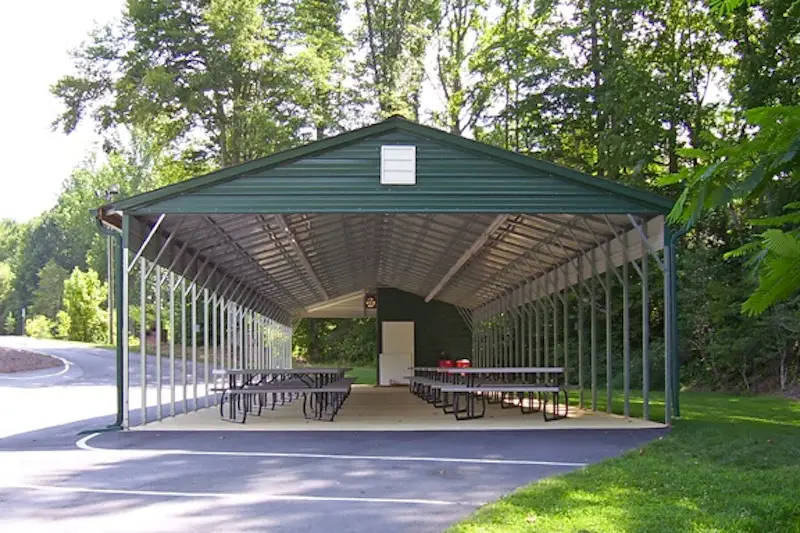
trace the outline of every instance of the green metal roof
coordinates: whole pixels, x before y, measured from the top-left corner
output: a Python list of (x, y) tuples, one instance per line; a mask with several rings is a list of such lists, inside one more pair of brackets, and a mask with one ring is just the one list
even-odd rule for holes
[[(196, 214), (405, 212), (544, 213), (620, 213), (661, 214), (669, 212), (673, 202), (660, 196), (414, 123), (400, 117), (393, 117), (376, 124), (129, 198), (114, 203), (112, 208), (131, 214), (174, 213)], [(392, 144), (414, 144), (417, 148), (417, 184), (412, 186), (383, 186), (379, 184), (380, 146)]]
[[(123, 200), (103, 209), (104, 213), (122, 212), (131, 222), (130, 246), (135, 250), (154, 234), (143, 256), (218, 291), (241, 285), (276, 319), (288, 324), (290, 316), (308, 315), (313, 308), (361, 291), (388, 286), (471, 310), (509, 294), (528, 280), (537, 279), (589, 257), (601, 268), (608, 244), (616, 242), (609, 261), (635, 260), (646, 252), (639, 235), (646, 232), (652, 250), (663, 247), (663, 216), (673, 203), (662, 197), (393, 117), (380, 123)], [(414, 145), (416, 149), (416, 185), (386, 186), (380, 184), (380, 152), (384, 145)]]

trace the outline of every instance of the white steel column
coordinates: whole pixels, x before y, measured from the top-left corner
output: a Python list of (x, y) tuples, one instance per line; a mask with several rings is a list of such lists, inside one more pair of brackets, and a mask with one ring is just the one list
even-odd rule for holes
[(210, 326), (209, 321), (209, 293), (208, 289), (203, 289), (204, 305), (203, 330), (204, 334), (203, 350), (204, 366), (204, 407), (209, 407), (209, 330)]
[(175, 416), (176, 412), (176, 393), (175, 388), (176, 384), (175, 373), (175, 351), (176, 331), (175, 308), (175, 276), (174, 272), (170, 270), (169, 275), (169, 304), (170, 308), (169, 327), (170, 327), (169, 336), (170, 379), (169, 377), (170, 389), (170, 412), (171, 416)]
[(181, 309), (181, 372), (182, 398), (183, 413), (188, 413), (188, 388), (186, 340), (186, 280), (182, 276), (180, 281)]
[(192, 368), (193, 406), (194, 410), (198, 410), (198, 402), (197, 363), (197, 299), (196, 284), (192, 282), (191, 289), (192, 310), (191, 325), (191, 335), (192, 357)]
[(156, 397), (156, 419), (160, 421), (163, 417), (162, 408), (162, 384), (161, 351), (161, 290), (162, 286), (161, 271), (161, 266), (156, 264), (155, 273), (155, 349), (156, 359), (155, 363)]
[(140, 257), (139, 261), (140, 273), (140, 378), (141, 400), (141, 424), (147, 424), (147, 370), (146, 325), (146, 261), (144, 257)]

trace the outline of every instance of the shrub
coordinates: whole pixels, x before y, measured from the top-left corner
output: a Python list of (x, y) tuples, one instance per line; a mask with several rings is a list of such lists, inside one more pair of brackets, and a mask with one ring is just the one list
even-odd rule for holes
[(28, 336), (36, 338), (47, 339), (53, 338), (52, 332), (53, 328), (53, 322), (43, 315), (36, 315), (31, 318), (27, 319), (25, 325), (25, 331)]
[(65, 311), (61, 310), (57, 313), (55, 330), (56, 332), (56, 338), (61, 339), (68, 339), (69, 337), (71, 326), (71, 320), (69, 315)]
[(4, 330), (7, 335), (16, 335), (16, 325), (17, 321), (12, 312), (9, 311), (5, 319), (4, 324)]
[(69, 336), (71, 340), (90, 342), (103, 342), (105, 335), (105, 312), (100, 306), (106, 301), (106, 286), (99, 279), (97, 272), (90, 269), (85, 273), (76, 267), (64, 284), (64, 295), (63, 300), (66, 312), (70, 319)]

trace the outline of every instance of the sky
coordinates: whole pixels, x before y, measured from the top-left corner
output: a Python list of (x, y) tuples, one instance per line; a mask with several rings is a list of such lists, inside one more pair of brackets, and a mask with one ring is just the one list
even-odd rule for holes
[(83, 125), (71, 135), (52, 131), (51, 125), (61, 109), (60, 103), (49, 91), (49, 87), (62, 76), (71, 72), (72, 64), (69, 52), (80, 44), (95, 26), (110, 21), (121, 13), (123, 0), (39, 0), (24, 2), (5, 2), (0, 20), (0, 100), (2, 107), (0, 124), (0, 218), (11, 218), (20, 221), (28, 220), (54, 205), (62, 184), (74, 168), (91, 153), (98, 139), (90, 125)]

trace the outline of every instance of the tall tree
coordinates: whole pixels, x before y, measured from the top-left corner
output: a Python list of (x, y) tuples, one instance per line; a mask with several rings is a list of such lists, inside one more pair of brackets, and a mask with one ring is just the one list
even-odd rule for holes
[(440, 15), (434, 23), (434, 32), (436, 44), (435, 59), (436, 84), (443, 98), (444, 112), (434, 112), (434, 120), (444, 126), (451, 132), (459, 135), (472, 128), (479, 112), (476, 99), (477, 93), (475, 75), (470, 73), (470, 62), (477, 54), (479, 33), (484, 26), (484, 16), (485, 2), (481, 0), (441, 0), (440, 5)]
[(38, 274), (38, 284), (33, 294), (30, 315), (42, 315), (51, 320), (55, 320), (58, 312), (61, 310), (64, 282), (69, 275), (68, 271), (59, 265), (51, 258)]
[(363, 47), (366, 57), (359, 67), (364, 76), (361, 86), (372, 98), (377, 107), (377, 114), (381, 117), (400, 114), (414, 120), (419, 120), (425, 55), (431, 20), (436, 17), (434, 0), (363, 0), (361, 7), (361, 25), (357, 32), (357, 41)]
[(295, 33), (296, 45), (300, 48), (292, 60), (292, 69), (297, 73), (299, 90), (296, 94), (298, 104), (302, 109), (309, 125), (314, 130), (316, 140), (342, 131), (343, 125), (348, 122), (348, 109), (352, 107), (354, 94), (347, 86), (348, 73), (345, 60), (352, 47), (352, 43), (344, 34), (341, 23), (348, 4), (343, 0), (298, 0), (294, 5), (292, 16), (292, 27)]
[(284, 59), (288, 33), (285, 4), (276, 0), (128, 0), (122, 21), (93, 32), (90, 40), (75, 52), (77, 75), (64, 77), (55, 84), (53, 91), (67, 107), (55, 123), (69, 134), (89, 112), (103, 132), (108, 132), (118, 125), (136, 126), (170, 146), (199, 145), (222, 166), (233, 165), (294, 144), (302, 126), (296, 116), (291, 74)]

